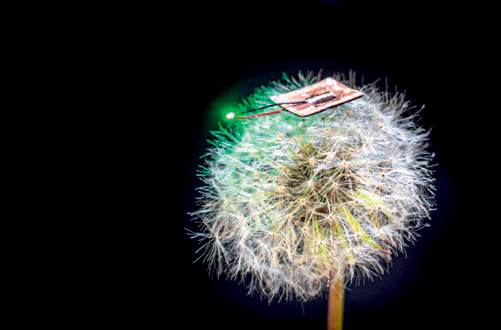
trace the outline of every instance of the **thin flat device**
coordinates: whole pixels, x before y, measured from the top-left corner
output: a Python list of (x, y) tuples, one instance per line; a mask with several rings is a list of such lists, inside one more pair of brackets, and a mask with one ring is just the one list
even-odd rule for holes
[(288, 111), (300, 117), (305, 117), (319, 113), (329, 108), (334, 107), (363, 96), (363, 93), (349, 87), (332, 78), (326, 78), (326, 79), (300, 89), (290, 92), (270, 97), (270, 99)]

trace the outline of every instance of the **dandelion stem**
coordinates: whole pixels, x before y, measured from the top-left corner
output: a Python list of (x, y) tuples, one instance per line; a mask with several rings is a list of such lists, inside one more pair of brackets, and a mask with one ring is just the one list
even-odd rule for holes
[(327, 330), (342, 330), (343, 320), (344, 298), (344, 279), (341, 275), (338, 280), (330, 285), (329, 289), (328, 304), (328, 311)]

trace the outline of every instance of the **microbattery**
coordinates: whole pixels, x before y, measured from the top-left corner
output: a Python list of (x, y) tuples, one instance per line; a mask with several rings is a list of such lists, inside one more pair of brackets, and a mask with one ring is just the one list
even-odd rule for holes
[(329, 108), (337, 106), (363, 96), (363, 93), (348, 87), (332, 78), (327, 78), (314, 84), (294, 91), (270, 97), (270, 99), (292, 113), (301, 117), (304, 117), (316, 114)]

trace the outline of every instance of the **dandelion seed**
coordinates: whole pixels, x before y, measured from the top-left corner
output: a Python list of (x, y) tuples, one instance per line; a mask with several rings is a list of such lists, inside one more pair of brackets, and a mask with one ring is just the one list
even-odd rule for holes
[[(416, 231), (425, 226), (434, 205), (434, 183), (430, 166), (433, 156), (426, 151), (427, 133), (413, 123), (414, 116), (401, 118), (410, 105), (400, 93), (392, 96), (371, 85), (355, 87), (364, 96), (332, 108), (324, 109), (321, 114), (302, 118), (283, 110), (270, 115), (239, 121), (239, 127), (231, 124), (216, 133), (215, 148), (209, 149), (204, 171), (200, 177), (204, 184), (200, 189), (200, 209), (191, 214), (201, 223), (201, 232), (191, 234), (204, 240), (201, 251), (205, 251), (205, 259), (218, 274), (224, 273), (230, 278), (247, 278), (250, 292), (257, 291), (270, 300), (295, 297), (302, 302), (320, 295), (326, 288), (361, 280), (355, 276), (371, 278), (382, 272), (393, 255), (415, 240)], [(254, 109), (270, 104), (270, 97), (280, 95), (319, 82), (320, 76), (309, 73), (295, 78), (285, 77), (285, 82), (274, 82), (260, 89), (242, 105), (243, 109)], [(319, 102), (326, 99), (327, 95), (316, 94), (313, 100)], [(340, 74), (333, 79), (349, 84)]]

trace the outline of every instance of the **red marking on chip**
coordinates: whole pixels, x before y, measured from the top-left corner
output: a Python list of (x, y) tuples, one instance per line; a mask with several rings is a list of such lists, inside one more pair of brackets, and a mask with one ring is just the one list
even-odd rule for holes
[[(311, 85), (291, 92), (270, 97), (270, 99), (292, 113), (301, 117), (304, 117), (316, 114), (329, 108), (334, 107), (363, 96), (363, 93), (348, 87), (332, 78), (327, 78), (323, 80)], [(298, 103), (296, 104), (280, 104), (282, 103)]]

